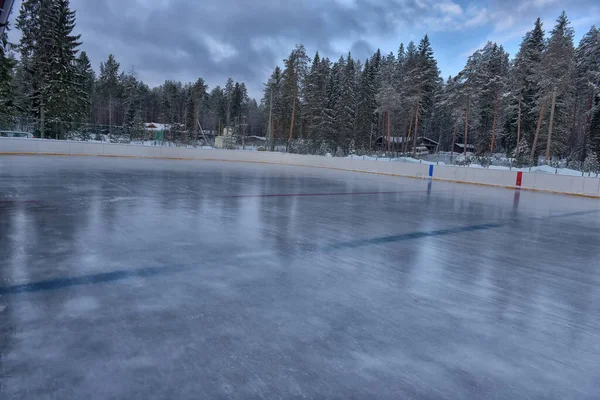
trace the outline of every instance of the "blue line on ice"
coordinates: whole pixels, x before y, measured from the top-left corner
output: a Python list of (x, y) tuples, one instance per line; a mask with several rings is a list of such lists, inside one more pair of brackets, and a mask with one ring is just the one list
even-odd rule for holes
[[(27, 293), (61, 289), (76, 286), (87, 285), (125, 280), (134, 277), (150, 277), (187, 270), (193, 268), (189, 266), (164, 266), (162, 267), (152, 267), (129, 270), (123, 270), (77, 277), (68, 277), (11, 286), (0, 287), (0, 295)], [(446, 229), (410, 233), (338, 243), (325, 247), (330, 250), (356, 248), (371, 245), (384, 244), (417, 239), (457, 234), (498, 228), (508, 225), (508, 222), (473, 225)], [(584, 215), (600, 212), (600, 210), (590, 210), (577, 212), (529, 218), (533, 220), (560, 218)]]

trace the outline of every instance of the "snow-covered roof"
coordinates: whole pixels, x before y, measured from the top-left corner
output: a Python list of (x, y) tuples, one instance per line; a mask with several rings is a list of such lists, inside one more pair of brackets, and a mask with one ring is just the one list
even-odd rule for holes
[(151, 131), (163, 131), (168, 129), (168, 125), (159, 123), (151, 122), (144, 124), (146, 130)]

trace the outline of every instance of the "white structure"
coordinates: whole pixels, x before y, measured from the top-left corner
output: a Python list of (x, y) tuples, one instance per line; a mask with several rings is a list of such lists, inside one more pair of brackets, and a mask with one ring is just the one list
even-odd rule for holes
[(233, 128), (231, 127), (224, 127), (223, 131), (221, 136), (216, 136), (215, 138), (215, 142), (214, 147), (220, 149), (231, 147), (232, 141), (234, 145), (236, 143), (235, 142), (233, 138)]

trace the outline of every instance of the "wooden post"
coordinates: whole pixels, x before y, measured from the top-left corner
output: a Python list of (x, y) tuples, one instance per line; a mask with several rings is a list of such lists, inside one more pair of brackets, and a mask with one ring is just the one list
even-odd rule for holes
[(543, 103), (541, 108), (539, 117), (536, 130), (532, 147), (530, 155), (530, 161), (533, 162), (534, 158), (540, 131), (544, 113), (545, 111), (545, 103)]
[(454, 130), (452, 141), (451, 154), (450, 162), (452, 163), (453, 161), (454, 152), (456, 135), (458, 127), (458, 124), (456, 124)]
[(493, 156), (494, 147), (495, 143), (495, 137), (496, 125), (497, 117), (498, 99), (499, 95), (497, 91), (496, 96), (494, 108), (494, 114), (493, 121), (492, 134), (490, 151)]
[(413, 137), (413, 155), (416, 156), (416, 149), (417, 141), (419, 116), (419, 103), (417, 103), (415, 115), (415, 129)]
[(556, 88), (554, 88), (553, 92), (551, 110), (549, 128), (546, 149), (546, 162), (548, 162), (550, 158), (551, 142), (552, 139), (553, 123), (555, 108), (556, 97), (557, 95)]
[(387, 134), (388, 148), (388, 152), (392, 151), (391, 150), (391, 140), (390, 121), (390, 113), (388, 110), (387, 115)]
[(463, 153), (465, 156), (466, 157), (468, 141), (468, 129), (469, 111), (470, 105), (469, 98), (467, 98), (466, 114), (465, 123), (465, 127), (464, 146), (464, 151)]
[(518, 111), (517, 132), (517, 141), (515, 154), (515, 158), (518, 159), (519, 155), (520, 146), (521, 126), (521, 98), (519, 98), (518, 107)]

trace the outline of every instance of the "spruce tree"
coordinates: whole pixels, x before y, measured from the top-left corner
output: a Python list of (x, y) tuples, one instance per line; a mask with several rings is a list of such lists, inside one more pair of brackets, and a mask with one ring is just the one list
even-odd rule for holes
[(354, 81), (355, 71), (355, 64), (350, 52), (345, 60), (340, 60), (341, 67), (339, 71), (339, 96), (335, 105), (335, 110), (336, 116), (335, 123), (335, 127), (337, 135), (337, 143), (345, 153), (348, 151), (349, 146), (354, 134), (356, 111), (356, 97)]
[(108, 117), (106, 121), (109, 126), (109, 132), (112, 132), (112, 125), (116, 122), (114, 116), (115, 108), (120, 90), (119, 71), (120, 65), (112, 54), (110, 54), (106, 62), (100, 64), (100, 72), (98, 85), (103, 97), (102, 100), (107, 111)]
[(535, 134), (537, 119), (540, 110), (536, 104), (540, 88), (539, 83), (540, 77), (538, 73), (540, 67), (545, 44), (543, 25), (539, 17), (535, 23), (533, 30), (526, 33), (516, 56), (509, 74), (509, 90), (508, 97), (510, 101), (507, 111), (505, 130), (509, 132), (505, 142), (508, 147), (516, 146), (517, 140), (519, 102), (521, 111), (521, 138), (531, 145)]
[(564, 11), (557, 19), (557, 23), (553, 29), (546, 49), (543, 54), (540, 67), (537, 72), (538, 76), (539, 88), (537, 103), (540, 110), (545, 107), (549, 116), (549, 124), (542, 147), (551, 146), (548, 154), (564, 155), (568, 139), (569, 127), (568, 115), (575, 87), (574, 75), (575, 71), (575, 52), (573, 42), (574, 32)]
[(80, 96), (77, 107), (79, 109), (80, 119), (83, 121), (91, 121), (92, 103), (94, 91), (95, 74), (93, 70), (89, 59), (85, 51), (82, 51), (79, 56), (76, 63), (78, 82)]
[(362, 150), (369, 149), (375, 139), (372, 137), (376, 120), (375, 114), (377, 107), (375, 83), (375, 72), (371, 63), (367, 60), (362, 72), (358, 90), (357, 101), (356, 132), (354, 140), (357, 148)]
[(9, 45), (6, 39), (6, 34), (4, 33), (0, 39), (0, 129), (11, 128), (11, 124), (12, 118), (16, 112), (15, 99), (15, 91), (13, 75), (16, 62), (12, 56), (8, 51)]
[(139, 114), (139, 108), (138, 83), (136, 79), (133, 75), (128, 75), (124, 80), (124, 92), (125, 112), (123, 124), (125, 133), (131, 137), (137, 135), (136, 126), (136, 118)]
[(325, 100), (323, 88), (325, 87), (321, 73), (321, 60), (318, 51), (313, 58), (311, 67), (305, 78), (304, 87), (304, 96), (303, 117), (306, 122), (306, 135), (308, 139), (315, 141), (319, 139), (319, 127), (322, 108), (325, 106), (324, 101)]
[(597, 154), (600, 154), (600, 95), (596, 97), (595, 106), (592, 111), (592, 115), (590, 123), (590, 146), (591, 150)]
[(82, 95), (82, 91), (78, 81), (76, 62), (80, 36), (72, 34), (75, 24), (75, 12), (71, 10), (68, 0), (23, 0), (16, 27), (21, 30), (20, 50), (22, 60), (26, 60), (27, 86), (23, 91), (24, 108), (39, 120), (40, 136), (45, 137), (46, 128), (53, 128), (53, 135), (62, 137), (69, 126), (65, 123), (78, 119), (80, 112), (78, 102)]
[(195, 131), (196, 123), (196, 104), (195, 97), (194, 88), (190, 86), (187, 91), (186, 101), (185, 118), (185, 129), (188, 135)]

